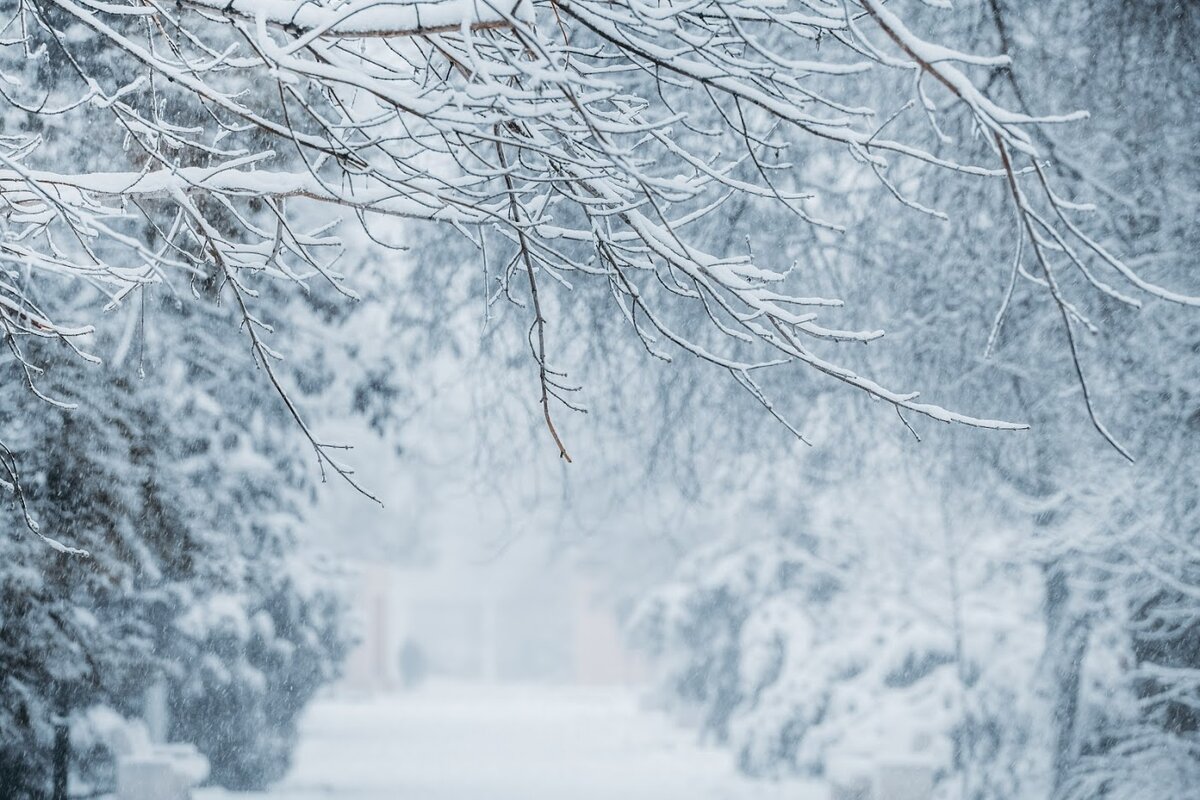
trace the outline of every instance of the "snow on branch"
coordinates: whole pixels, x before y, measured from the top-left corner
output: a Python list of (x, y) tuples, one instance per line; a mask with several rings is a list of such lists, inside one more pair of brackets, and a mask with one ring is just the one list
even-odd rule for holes
[[(76, 207), (91, 203), (93, 196), (136, 198), (170, 198), (178, 191), (227, 195), (231, 197), (282, 198), (295, 197), (367, 210), (374, 213), (432, 221), (447, 221), (478, 224), (487, 217), (468, 208), (458, 209), (438, 197), (438, 186), (430, 185), (424, 192), (412, 185), (409, 194), (401, 195), (391, 189), (362, 180), (360, 186), (332, 187), (310, 173), (239, 169), (230, 164), (217, 167), (185, 167), (172, 170), (164, 169), (142, 172), (60, 174), (41, 171), (19, 173), (0, 170), (0, 190), (20, 213), (19, 220), (36, 221), (53, 214), (59, 204)], [(252, 160), (268, 160), (274, 154), (264, 153)], [(42, 197), (54, 198), (49, 202), (41, 202)]]
[(344, 37), (349, 38), (392, 38), (455, 32), (465, 26), (474, 30), (507, 27), (512, 19), (531, 21), (532, 8), (528, 0), (353, 0), (338, 4), (321, 4), (308, 0), (181, 0), (189, 7), (226, 18), (250, 21), (263, 20), (270, 26), (283, 28), (303, 39)]
[[(841, 301), (804, 292), (799, 273), (762, 255), (715, 250), (705, 232), (732, 196), (780, 204), (802, 224), (855, 236), (819, 214), (788, 154), (831, 151), (850, 168), (867, 168), (901, 203), (941, 218), (887, 177), (891, 161), (903, 159), (950, 180), (1007, 182), (1027, 249), (1013, 272), (1027, 277), (1024, 259), (1032, 256), (1043, 275), (1030, 277), (1061, 308), (1074, 354), (1073, 326), (1093, 328), (1055, 279), (1054, 270), (1077, 269), (1098, 292), (1124, 302), (1138, 302), (1100, 278), (1098, 264), (1139, 292), (1195, 306), (1200, 300), (1153, 286), (1092, 238), (1074, 218), (1082, 207), (1059, 198), (1050, 185), (1036, 147), (1038, 127), (1075, 121), (1081, 114), (1036, 115), (1008, 110), (990, 99), (980, 78), (1008, 65), (1007, 55), (971, 55), (921, 39), (881, 1), (744, 0), (345, 0), (20, 0), (0, 39), (0, 84), (5, 112), (43, 121), (43, 127), (0, 137), (0, 262), (27, 276), (0, 286), (0, 318), (61, 332), (56, 309), (30, 310), (30, 280), (87, 280), (119, 303), (134, 288), (181, 273), (222, 277), (242, 308), (257, 359), (271, 358), (249, 276), (324, 280), (353, 297), (348, 280), (334, 268), (341, 242), (311, 204), (336, 205), (359, 219), (383, 213), (502, 236), (513, 254), (501, 276), (505, 297), (532, 299), (531, 333), (546, 423), (563, 458), (567, 452), (551, 417), (551, 403), (574, 407), (565, 377), (549, 365), (555, 325), (537, 296), (544, 277), (567, 289), (572, 277), (607, 286), (613, 305), (595, 311), (622, 317), (649, 352), (666, 360), (685, 352), (725, 371), (799, 437), (800, 433), (757, 381), (762, 371), (801, 365), (906, 411), (944, 422), (1011, 431), (1023, 425), (949, 411), (868, 379), (817, 350), (877, 340), (883, 330), (845, 330), (817, 320)], [(915, 106), (930, 118), (959, 109), (995, 142), (990, 160), (940, 135), (936, 150), (908, 131), (884, 135), (893, 118)], [(899, 69), (929, 76), (948, 91), (952, 104), (939, 110), (918, 80), (914, 101), (889, 116), (873, 102), (883, 73)], [(93, 161), (64, 170), (72, 136), (81, 129), (97, 142)]]

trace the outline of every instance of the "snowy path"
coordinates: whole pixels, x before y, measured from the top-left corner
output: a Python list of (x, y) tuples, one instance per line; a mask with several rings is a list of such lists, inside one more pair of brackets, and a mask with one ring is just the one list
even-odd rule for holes
[(407, 695), (389, 695), (370, 699), (317, 702), (305, 719), (295, 767), (281, 785), (265, 796), (232, 795), (214, 790), (198, 791), (196, 800), (332, 800), (643, 800), (825, 800), (825, 792), (811, 784), (754, 782), (737, 775), (726, 752), (698, 747), (691, 732), (679, 730), (661, 715), (639, 709), (635, 697), (626, 690), (603, 688), (496, 687), (441, 685)]

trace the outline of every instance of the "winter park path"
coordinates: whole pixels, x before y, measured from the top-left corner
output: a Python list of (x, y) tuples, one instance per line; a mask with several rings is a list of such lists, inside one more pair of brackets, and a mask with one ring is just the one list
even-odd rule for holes
[(625, 688), (499, 687), (442, 684), (409, 693), (316, 702), (304, 719), (294, 768), (279, 786), (264, 795), (238, 795), (211, 789), (197, 791), (198, 800), (530, 800), (825, 800), (826, 792), (806, 782), (775, 783), (750, 781), (735, 772), (729, 752), (697, 746), (693, 732), (679, 729), (661, 714), (641, 709), (634, 694)]

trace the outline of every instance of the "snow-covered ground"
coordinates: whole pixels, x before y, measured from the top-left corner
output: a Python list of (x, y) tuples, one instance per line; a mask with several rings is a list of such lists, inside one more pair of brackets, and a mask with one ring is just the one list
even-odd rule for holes
[[(633, 692), (618, 688), (526, 687), (436, 684), (413, 693), (315, 702), (303, 721), (301, 742), (291, 774), (263, 800), (597, 800), (826, 800), (822, 788), (806, 782), (775, 783), (751, 781), (735, 773), (728, 752), (698, 746), (693, 733), (676, 727), (663, 715), (641, 708)], [(197, 800), (250, 799), (210, 789), (197, 792)]]

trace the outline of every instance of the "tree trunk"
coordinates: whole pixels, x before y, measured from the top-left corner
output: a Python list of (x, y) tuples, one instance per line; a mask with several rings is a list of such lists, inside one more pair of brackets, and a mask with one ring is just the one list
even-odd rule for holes
[(1072, 598), (1067, 571), (1062, 561), (1056, 561), (1044, 566), (1046, 642), (1042, 665), (1051, 722), (1051, 796), (1054, 800), (1063, 797), (1073, 768), (1078, 757), (1078, 732), (1080, 669), (1086, 646), (1088, 629), (1087, 621)]
[(53, 781), (52, 800), (68, 800), (68, 783), (70, 763), (70, 742), (69, 735), (67, 694), (65, 688), (59, 688), (57, 695), (57, 718), (55, 722), (55, 733), (53, 753)]

